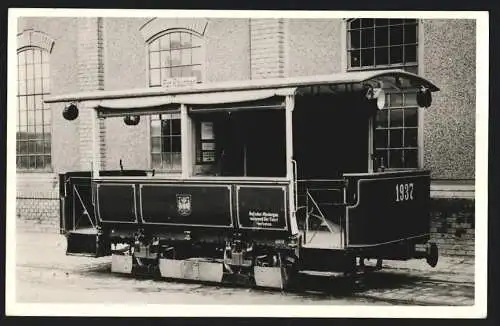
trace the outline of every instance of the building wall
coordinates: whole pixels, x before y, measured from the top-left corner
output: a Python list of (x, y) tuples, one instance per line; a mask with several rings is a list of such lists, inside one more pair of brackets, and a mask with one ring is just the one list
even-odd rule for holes
[(471, 20), (424, 20), (423, 25), (424, 34), (423, 39), (424, 44), (423, 75), (436, 83), (441, 90), (433, 98), (432, 106), (424, 113), (424, 154), (425, 168), (432, 170), (433, 179), (473, 180), (475, 175), (475, 105), (476, 79), (475, 64), (475, 39), (476, 31), (475, 22)]
[(300, 76), (320, 74), (328, 74), (340, 72), (344, 69), (342, 66), (342, 57), (345, 51), (342, 47), (342, 27), (344, 23), (342, 19), (287, 19), (288, 29), (287, 28), (288, 47), (288, 67), (287, 72), (288, 76)]

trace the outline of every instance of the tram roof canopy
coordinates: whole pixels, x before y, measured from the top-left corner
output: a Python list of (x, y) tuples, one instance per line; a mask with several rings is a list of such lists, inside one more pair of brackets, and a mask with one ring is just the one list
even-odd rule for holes
[(96, 91), (52, 96), (46, 99), (46, 103), (69, 102), (93, 102), (89, 106), (104, 110), (137, 110), (178, 104), (193, 105), (213, 105), (259, 101), (279, 96), (316, 94), (333, 94), (346, 91), (356, 86), (369, 85), (387, 90), (403, 90), (424, 87), (432, 92), (439, 91), (438, 87), (428, 80), (420, 76), (401, 70), (385, 70), (383, 71), (360, 71), (323, 75), (253, 80), (195, 84), (188, 86), (169, 88), (162, 87), (108, 91)]

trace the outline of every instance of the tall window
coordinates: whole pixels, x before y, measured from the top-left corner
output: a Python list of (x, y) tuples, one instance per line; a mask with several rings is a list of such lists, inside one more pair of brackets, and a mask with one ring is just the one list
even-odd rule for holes
[[(348, 70), (386, 69), (397, 68), (414, 73), (418, 73), (418, 21), (414, 19), (351, 19), (347, 21), (347, 58)], [(416, 102), (416, 91), (394, 92), (386, 95), (386, 107), (377, 113), (374, 136), (374, 145), (379, 167), (382, 163), (387, 168), (418, 168), (418, 106)]]
[[(162, 86), (166, 80), (173, 78), (184, 77), (195, 77), (197, 83), (202, 81), (202, 73), (203, 55), (202, 40), (197, 36), (188, 32), (176, 31), (161, 36), (150, 43), (148, 48), (149, 62), (149, 87), (156, 87)], [(162, 114), (151, 117), (151, 160), (153, 168), (168, 171), (181, 171), (181, 143), (180, 114)]]
[(415, 73), (417, 64), (418, 24), (416, 19), (354, 19), (348, 20), (347, 26), (348, 36), (348, 63), (350, 69), (382, 68), (398, 66)]
[(51, 113), (48, 105), (43, 102), (44, 97), (49, 94), (49, 53), (45, 50), (35, 47), (22, 48), (18, 53), (17, 67), (18, 71), (17, 79), (18, 89), (17, 95), (18, 105), (17, 134), (17, 169), (51, 170)]

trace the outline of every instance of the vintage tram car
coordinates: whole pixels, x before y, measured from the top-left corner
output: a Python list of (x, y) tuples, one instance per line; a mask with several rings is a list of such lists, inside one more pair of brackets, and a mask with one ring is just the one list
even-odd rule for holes
[[(93, 121), (93, 150), (92, 171), (68, 172), (60, 175), (61, 211), (61, 230), (67, 235), (67, 254), (110, 256), (112, 272), (124, 273), (149, 272), (165, 278), (222, 282), (243, 278), (257, 286), (285, 288), (297, 273), (310, 271), (355, 274), (368, 258), (377, 261), (375, 269), (381, 268), (383, 259), (394, 260), (425, 259), (433, 267), (438, 261), (438, 247), (430, 241), (430, 172), (413, 168), (385, 170), (383, 157), (375, 156), (373, 138), (375, 113), (382, 108), (387, 95), (397, 91), (415, 95), (419, 108), (427, 108), (437, 87), (423, 77), (400, 70), (340, 73), (331, 75), (244, 81), (116, 91), (100, 91), (54, 96), (45, 101), (49, 103), (65, 102), (63, 115), (68, 120), (76, 120), (81, 110), (91, 110)], [(99, 120), (121, 117), (129, 128), (136, 128), (142, 116), (169, 114), (179, 117), (166, 127), (177, 128), (181, 135), (178, 146), (179, 173), (174, 175), (152, 170), (126, 170), (120, 160), (121, 169), (113, 171), (100, 170)], [(152, 124), (151, 133), (159, 132)]]

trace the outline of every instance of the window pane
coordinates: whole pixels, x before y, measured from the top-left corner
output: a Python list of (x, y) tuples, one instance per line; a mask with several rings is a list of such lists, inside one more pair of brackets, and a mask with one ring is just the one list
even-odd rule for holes
[(405, 101), (404, 105), (407, 106), (413, 106), (418, 107), (418, 105), (416, 99), (416, 93), (412, 92), (410, 93), (405, 93), (405, 95), (404, 97)]
[(398, 149), (399, 150), (390, 150), (389, 156), (390, 160), (389, 165), (391, 168), (402, 168), (403, 166), (403, 151)]
[(42, 65), (42, 69), (43, 77), (48, 77), (46, 78), (50, 77), (50, 72), (49, 65), (50, 64), (46, 63)]
[(33, 53), (33, 62), (36, 64), (40, 64), (41, 62), (41, 51), (39, 50), (34, 50)]
[(170, 34), (171, 40), (171, 44), (170, 42), (171, 49), (181, 48), (179, 47), (181, 47), (180, 34), (181, 33), (172, 33)]
[(402, 93), (391, 93), (390, 96), (390, 107), (399, 107), (403, 106), (403, 97)]
[(24, 81), (19, 81), (18, 85), (18, 89), (19, 95), (25, 95), (26, 93), (26, 82)]
[(180, 135), (181, 133), (181, 123), (180, 119), (173, 119), (171, 120), (172, 124), (172, 135)]
[(393, 129), (395, 130), (390, 130), (390, 147), (393, 148), (399, 148), (403, 147), (403, 130), (401, 129)]
[(171, 78), (172, 76), (171, 72), (171, 68), (162, 68), (161, 70), (162, 80), (166, 79), (167, 78)]
[(156, 40), (150, 43), (150, 50), (153, 51), (159, 51), (160, 48), (159, 43), (159, 39)]
[(51, 110), (49, 109), (45, 109), (47, 110), (43, 110), (43, 123), (46, 125), (50, 125), (51, 123)]
[(359, 50), (355, 50), (350, 52), (350, 59), (351, 67), (360, 67), (360, 52)]
[(417, 62), (417, 46), (415, 45), (407, 45), (409, 46), (405, 46), (405, 63), (412, 62)]
[(161, 54), (161, 66), (164, 67), (169, 67), (172, 65), (170, 51), (162, 51)]
[(378, 26), (385, 26), (389, 24), (389, 20), (387, 19), (375, 19), (375, 25)]
[(418, 166), (418, 153), (416, 149), (411, 149), (409, 150), (405, 150), (404, 153), (404, 166), (407, 168), (417, 168)]
[(191, 50), (187, 49), (188, 50), (182, 50), (181, 53), (181, 64), (184, 65), (190, 65), (191, 63)]
[(23, 64), (23, 66), (19, 66), (18, 70), (19, 80), (24, 81), (26, 78), (26, 68)]
[(42, 68), (40, 63), (34, 65), (34, 78), (38, 78), (38, 79), (42, 77)]
[(181, 51), (179, 50), (172, 50), (171, 53), (171, 66), (177, 66), (181, 64)]
[(168, 34), (160, 38), (160, 49), (162, 50), (166, 50), (170, 49), (170, 34)]
[(390, 112), (390, 127), (402, 127), (403, 125), (403, 109), (391, 109)]
[(202, 81), (202, 77), (201, 66), (197, 65), (192, 67), (192, 75), (196, 77), (197, 81), (200, 82)]
[(361, 59), (362, 66), (370, 66), (374, 65), (374, 50), (372, 49), (365, 49), (360, 51), (362, 56)]
[(404, 113), (405, 117), (405, 126), (408, 127), (417, 127), (418, 125), (418, 109), (414, 108), (407, 108)]
[(393, 25), (399, 24), (403, 24), (403, 19), (390, 19), (390, 24)]
[(172, 152), (181, 152), (181, 137), (179, 136), (175, 136), (171, 138), (172, 142)]
[(34, 80), (32, 79), (28, 79), (27, 82), (27, 94), (33, 94), (35, 93)]
[(387, 148), (388, 146), (388, 131), (385, 129), (381, 130), (376, 130), (375, 133), (374, 137), (375, 139), (375, 148)]
[(160, 75), (160, 70), (158, 69), (154, 69), (150, 71), (150, 85), (154, 86), (159, 85), (161, 84)]
[(171, 167), (176, 170), (182, 169), (181, 168), (181, 153), (172, 153), (171, 158)]
[(50, 89), (50, 79), (48, 78), (44, 78), (42, 82), (42, 86), (43, 86), (44, 93), (47, 93)]
[(389, 28), (387, 27), (378, 27), (377, 29), (376, 27), (375, 38), (376, 36), (375, 41), (377, 46), (387, 46), (389, 43)]
[(388, 110), (384, 109), (377, 112), (376, 117), (375, 126), (378, 127), (387, 127), (388, 125)]
[(375, 153), (378, 164), (378, 166), (381, 166), (388, 167), (389, 162), (389, 158), (388, 155), (389, 151), (387, 150), (376, 150)]
[(416, 128), (407, 128), (405, 129), (404, 140), (404, 146), (407, 147), (417, 147), (418, 145), (418, 129)]
[(395, 64), (404, 62), (403, 61), (403, 47), (401, 46), (394, 46), (390, 47), (390, 64)]
[(403, 44), (403, 26), (391, 26), (390, 29), (390, 45), (399, 45)]
[(36, 79), (35, 82), (35, 87), (34, 89), (36, 94), (41, 94), (43, 91), (42, 79)]
[(159, 52), (150, 52), (150, 68), (158, 68), (160, 65), (160, 61), (159, 54), (160, 56)]
[(191, 34), (189, 33), (182, 33), (181, 36), (181, 44), (183, 48), (190, 47), (192, 46), (191, 38)]
[(33, 79), (34, 75), (34, 66), (32, 65), (28, 65), (26, 68), (26, 78), (29, 79)]
[(18, 53), (18, 65), (20, 66), (24, 66), (26, 62), (26, 51), (25, 51)]
[(356, 49), (360, 47), (360, 31), (356, 30), (354, 31), (350, 31), (350, 41), (351, 49)]
[(171, 124), (171, 120), (163, 120), (161, 121), (162, 127), (162, 136), (169, 136), (171, 128), (170, 129)]
[(27, 51), (23, 51), (25, 52), (26, 60), (26, 64), (28, 64), (28, 65), (33, 63), (33, 51), (31, 50), (25, 50)]
[(171, 137), (162, 137), (162, 153), (168, 153), (172, 151), (172, 148)]
[(374, 45), (374, 30), (372, 29), (366, 29), (361, 31), (361, 41), (362, 47), (373, 47)]
[(361, 27), (372, 27), (374, 24), (374, 19), (372, 18), (364, 18), (362, 19), (361, 20)]
[(182, 76), (185, 77), (189, 77), (194, 76), (193, 69), (193, 67), (191, 66), (184, 66), (186, 67), (182, 67)]
[(354, 19), (350, 21), (350, 27), (353, 28), (359, 28), (360, 26), (360, 19)]
[(416, 43), (417, 41), (417, 27), (416, 23), (415, 25), (411, 24), (413, 25), (405, 25), (404, 28), (405, 33), (404, 34), (405, 42), (406, 44), (411, 43)]
[(51, 145), (50, 141), (45, 141), (44, 144), (43, 152), (46, 154), (51, 154)]
[(376, 61), (375, 62), (376, 65), (387, 65), (389, 62), (389, 50), (390, 49), (382, 47), (384, 48), (376, 48), (375, 53), (376, 56), (375, 57)]
[(182, 77), (182, 67), (174, 67), (171, 69), (171, 73), (172, 77)]

